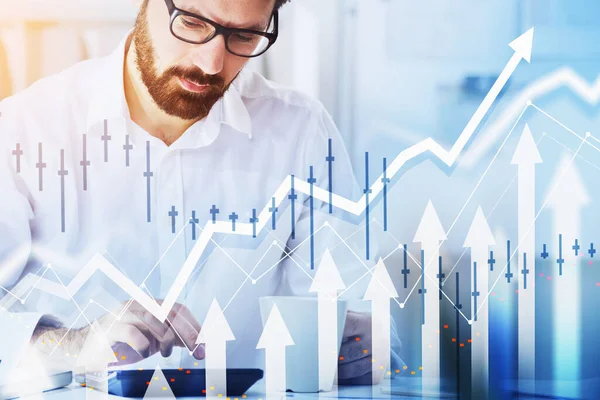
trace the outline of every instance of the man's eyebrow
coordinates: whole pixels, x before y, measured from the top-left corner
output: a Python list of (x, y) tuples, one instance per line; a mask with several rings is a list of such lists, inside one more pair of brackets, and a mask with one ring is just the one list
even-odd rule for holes
[[(214, 21), (224, 26), (237, 29), (245, 29), (259, 31), (263, 31), (268, 28), (267, 23), (269, 25), (270, 21), (265, 24), (266, 23), (256, 23), (248, 27), (249, 26), (229, 26), (225, 24), (219, 23), (218, 21)], [(191, 6), (185, 10), (189, 12), (206, 18), (203, 14), (203, 13), (193, 6)]]

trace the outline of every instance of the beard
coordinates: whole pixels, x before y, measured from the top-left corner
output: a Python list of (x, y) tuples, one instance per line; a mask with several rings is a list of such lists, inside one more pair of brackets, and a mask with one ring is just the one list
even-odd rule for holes
[[(137, 18), (133, 32), (133, 42), (136, 50), (135, 61), (142, 80), (153, 100), (159, 108), (167, 114), (185, 120), (199, 120), (207, 116), (209, 112), (215, 104), (225, 93), (228, 89), (230, 84), (225, 84), (224, 79), (215, 75), (208, 75), (198, 68), (186, 68), (179, 66), (171, 66), (161, 74), (157, 73), (156, 62), (156, 52), (149, 32), (147, 18), (147, 1), (144, 1)], [(179, 79), (183, 79), (199, 85), (209, 85), (200, 93), (196, 93), (185, 90), (179, 83)]]

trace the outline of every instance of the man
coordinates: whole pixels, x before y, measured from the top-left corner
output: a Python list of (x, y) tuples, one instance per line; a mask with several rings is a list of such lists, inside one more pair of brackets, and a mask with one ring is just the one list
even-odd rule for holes
[[(81, 291), (70, 294), (79, 311), (65, 326), (39, 318), (42, 314), (57, 313), (57, 302), (38, 301), (35, 313), (31, 314), (32, 344), (54, 364), (73, 362), (69, 355), (78, 354), (92, 328), (90, 315), (96, 311), (98, 323), (122, 363), (136, 362), (156, 354), (170, 357), (174, 347), (186, 348), (196, 360), (204, 359), (204, 348), (195, 344), (201, 327), (196, 316), (206, 312), (213, 297), (237, 315), (226, 314), (236, 336), (235, 357), (246, 367), (255, 350), (258, 329), (257, 297), (274, 294), (308, 295), (307, 266), (309, 262), (307, 241), (329, 216), (326, 211), (313, 218), (307, 196), (290, 197), (290, 204), (299, 203), (296, 210), (289, 206), (278, 219), (272, 195), (290, 174), (327, 189), (327, 153), (330, 142), (336, 150), (334, 174), (341, 178), (336, 193), (353, 200), (361, 195), (353, 179), (343, 179), (352, 170), (337, 130), (321, 104), (243, 69), (249, 59), (267, 52), (278, 36), (278, 10), (287, 0), (143, 0), (135, 27), (112, 55), (104, 59), (83, 62), (58, 75), (43, 80), (0, 105), (3, 153), (0, 179), (5, 195), (2, 213), (0, 256), (5, 260), (0, 270), (0, 284), (7, 289), (35, 273), (71, 281), (97, 252), (103, 254), (125, 277), (154, 299), (166, 297), (208, 223), (231, 223), (231, 234), (211, 237), (211, 245), (184, 287), (164, 324), (111, 282), (94, 286), (95, 294), (84, 298)], [(341, 383), (368, 384), (382, 377), (371, 377), (371, 316), (364, 313), (348, 312), (338, 374)], [(273, 201), (273, 225), (270, 232), (258, 234), (259, 238), (235, 235), (237, 223), (258, 221), (255, 212)], [(96, 298), (108, 298), (107, 292), (122, 304), (112, 313)], [(15, 286), (12, 295), (22, 300), (30, 293)], [(313, 209), (326, 210), (327, 204), (310, 201)], [(65, 357), (56, 359), (56, 347), (47, 345), (56, 342)], [(280, 246), (275, 254), (258, 242)], [(70, 328), (80, 319), (87, 322), (79, 329)], [(271, 258), (275, 259), (275, 271), (265, 262)], [(200, 311), (194, 314), (183, 303)], [(27, 307), (31, 300), (17, 306)]]

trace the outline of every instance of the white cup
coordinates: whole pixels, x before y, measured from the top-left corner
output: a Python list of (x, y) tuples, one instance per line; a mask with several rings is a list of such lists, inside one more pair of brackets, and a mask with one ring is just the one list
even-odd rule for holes
[[(275, 304), (277, 306), (295, 344), (286, 348), (286, 389), (296, 392), (309, 392), (330, 391), (333, 386), (333, 379), (329, 382), (319, 382), (318, 315), (318, 302), (317, 297), (277, 296), (259, 297), (260, 310), (263, 328)], [(339, 354), (346, 317), (348, 303), (344, 300), (337, 300), (337, 358)], [(327, 376), (336, 376), (330, 370)]]

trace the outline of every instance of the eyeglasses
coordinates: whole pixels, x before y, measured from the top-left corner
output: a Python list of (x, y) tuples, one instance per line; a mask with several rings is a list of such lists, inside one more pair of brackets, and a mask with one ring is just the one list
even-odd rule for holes
[[(266, 32), (249, 29), (231, 28), (223, 26), (209, 19), (178, 8), (174, 5), (173, 0), (165, 0), (166, 5), (170, 15), (170, 31), (177, 38), (185, 42), (193, 44), (203, 44), (208, 42), (219, 35), (223, 35), (225, 39), (225, 43), (227, 51), (237, 56), (249, 58), (257, 57), (265, 53), (275, 42), (278, 36), (278, 11), (274, 12)], [(273, 27), (272, 32), (267, 31), (272, 22)]]

